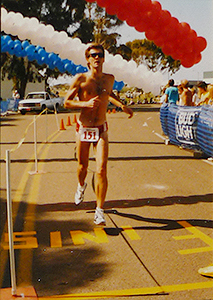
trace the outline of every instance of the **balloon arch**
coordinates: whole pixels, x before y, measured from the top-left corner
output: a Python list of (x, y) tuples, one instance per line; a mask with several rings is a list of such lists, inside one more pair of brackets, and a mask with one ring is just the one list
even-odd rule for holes
[[(78, 38), (70, 38), (65, 31), (57, 32), (52, 25), (42, 25), (36, 17), (24, 17), (21, 13), (9, 12), (3, 7), (1, 9), (1, 29), (6, 35), (1, 35), (1, 51), (6, 52), (21, 57), (27, 56), (30, 61), (35, 60), (41, 65), (45, 64), (52, 69), (57, 68), (61, 73), (67, 72), (73, 75), (87, 71), (86, 62), (84, 55), (87, 45), (83, 44)], [(207, 44), (205, 38), (198, 36), (196, 32), (186, 23), (181, 23), (167, 11), (162, 9), (160, 3), (156, 1), (146, 0), (122, 0), (122, 4), (117, 0), (96, 0), (98, 5), (104, 7), (109, 14), (116, 14), (119, 19), (127, 21), (127, 25), (134, 26), (137, 31), (145, 32), (146, 37), (160, 47), (165, 54), (179, 60), (184, 67), (188, 68), (201, 61), (201, 52), (205, 49)], [(114, 89), (121, 90), (125, 82), (131, 86), (141, 87), (146, 91), (153, 91), (162, 84), (162, 74), (159, 72), (148, 72), (146, 66), (142, 65), (137, 66), (133, 60), (128, 62), (118, 54), (114, 56), (105, 50), (105, 57), (104, 72), (109, 72), (114, 74), (116, 79)], [(19, 39), (14, 40), (8, 35), (18, 36)], [(94, 0), (86, 0), (89, 2), (94, 2)]]

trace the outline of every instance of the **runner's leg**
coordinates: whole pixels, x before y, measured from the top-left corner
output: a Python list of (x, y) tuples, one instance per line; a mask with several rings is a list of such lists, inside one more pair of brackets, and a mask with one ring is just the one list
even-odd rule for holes
[(107, 178), (107, 169), (108, 149), (108, 136), (107, 132), (101, 133), (101, 137), (97, 143), (96, 148), (96, 188), (95, 188), (97, 200), (97, 207), (103, 209), (104, 201), (105, 201), (108, 183)]
[(77, 153), (78, 163), (77, 174), (78, 180), (81, 186), (83, 186), (87, 173), (88, 163), (89, 159), (89, 155), (90, 143), (86, 142), (81, 142), (78, 135), (77, 136)]

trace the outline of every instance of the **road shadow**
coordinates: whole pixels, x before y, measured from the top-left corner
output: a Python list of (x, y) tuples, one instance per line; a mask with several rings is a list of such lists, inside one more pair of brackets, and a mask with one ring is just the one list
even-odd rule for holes
[[(164, 231), (170, 230), (174, 230), (179, 229), (184, 227), (178, 223), (184, 221), (190, 223), (190, 225), (197, 227), (212, 228), (213, 228), (213, 220), (201, 219), (175, 219), (177, 220), (158, 218), (149, 218), (134, 214), (132, 214), (120, 212), (114, 209), (110, 210), (105, 210), (105, 213), (109, 215), (116, 215), (126, 219), (132, 219), (141, 222), (145, 222), (153, 224), (158, 224), (155, 226), (133, 226), (132, 228), (136, 230), (166, 230)], [(118, 235), (124, 229), (116, 227), (118, 228), (105, 228), (105, 232), (110, 235)], [(159, 225), (162, 224), (162, 226)]]
[[(161, 198), (149, 198), (131, 199), (127, 199), (107, 200), (104, 205), (104, 209), (119, 208), (131, 208), (135, 207), (154, 206), (168, 206), (176, 204), (187, 205), (195, 204), (200, 202), (209, 203), (213, 202), (213, 194), (205, 194), (207, 195), (202, 195), (180, 196), (172, 196)], [(45, 211), (67, 211), (86, 210), (90, 210), (95, 209), (96, 205), (96, 201), (83, 201), (78, 207), (74, 203), (66, 202), (58, 203), (44, 204), (38, 206), (38, 211), (42, 212)]]

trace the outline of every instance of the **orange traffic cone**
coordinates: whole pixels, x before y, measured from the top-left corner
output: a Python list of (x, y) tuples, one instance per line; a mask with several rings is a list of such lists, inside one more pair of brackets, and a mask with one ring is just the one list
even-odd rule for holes
[(66, 127), (67, 126), (72, 126), (70, 118), (70, 116), (68, 116), (67, 121)]
[(112, 110), (113, 113), (116, 113), (116, 109), (114, 107)]
[(60, 128), (60, 130), (67, 130), (65, 128), (63, 119), (61, 119)]
[(73, 121), (74, 124), (78, 123), (77, 122), (76, 114), (74, 114)]
[(110, 108), (108, 111), (109, 115), (111, 112)]

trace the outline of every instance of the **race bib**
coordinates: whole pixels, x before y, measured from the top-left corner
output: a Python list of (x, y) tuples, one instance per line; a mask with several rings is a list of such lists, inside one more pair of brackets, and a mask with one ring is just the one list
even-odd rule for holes
[(97, 128), (80, 128), (79, 132), (80, 134), (80, 140), (86, 142), (97, 142), (99, 139), (99, 129)]

